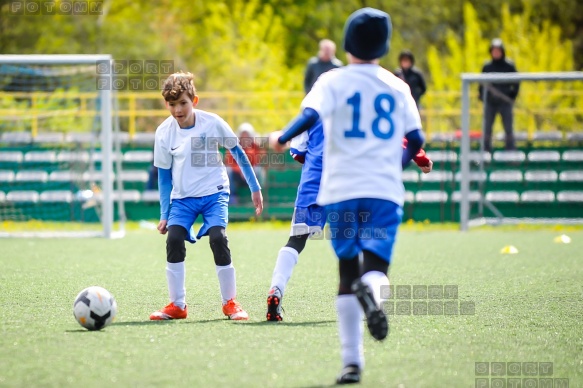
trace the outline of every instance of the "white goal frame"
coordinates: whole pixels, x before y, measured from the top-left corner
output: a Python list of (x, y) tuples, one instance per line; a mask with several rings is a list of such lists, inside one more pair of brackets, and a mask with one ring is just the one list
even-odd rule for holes
[[(544, 72), (522, 73), (519, 72), (515, 73), (464, 73), (461, 75), (462, 83), (462, 111), (461, 126), (462, 134), (460, 148), (461, 178), (460, 185), (460, 227), (461, 231), (466, 231), (472, 226), (477, 226), (492, 223), (507, 223), (514, 224), (518, 222), (539, 223), (583, 223), (583, 219), (535, 219), (531, 218), (525, 219), (517, 219), (505, 218), (501, 215), (493, 220), (485, 218), (470, 220), (470, 107), (470, 85), (477, 83), (501, 83), (527, 81), (583, 81), (583, 72)], [(482, 204), (484, 204), (485, 199), (481, 198)]]
[[(101, 206), (101, 215), (102, 231), (46, 232), (20, 232), (0, 233), (0, 237), (91, 237), (118, 238), (125, 236), (123, 228), (119, 231), (113, 231), (114, 221), (113, 168), (113, 159), (112, 155), (113, 147), (112, 124), (113, 126), (112, 103), (113, 94), (111, 89), (107, 88), (99, 91), (101, 102), (100, 106), (102, 169), (102, 180), (101, 184), (102, 196), (100, 200)], [(0, 55), (0, 64), (29, 65), (97, 65), (98, 61), (113, 61), (112, 56), (108, 54), (86, 55), (59, 55)]]

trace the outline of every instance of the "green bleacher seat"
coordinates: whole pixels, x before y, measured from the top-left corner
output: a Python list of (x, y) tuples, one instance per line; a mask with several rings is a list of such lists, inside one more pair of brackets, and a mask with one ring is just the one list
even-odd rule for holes
[(153, 151), (137, 150), (126, 151), (123, 155), (123, 161), (129, 163), (151, 163), (153, 160)]
[(73, 195), (70, 191), (66, 190), (50, 190), (48, 191), (44, 191), (41, 193), (39, 198), (40, 202), (60, 202), (71, 203), (73, 200)]
[(526, 157), (525, 152), (518, 150), (503, 150), (499, 151), (494, 151), (492, 158), (495, 162), (502, 163), (521, 163), (525, 161)]
[(583, 191), (561, 191), (557, 193), (557, 201), (559, 202), (574, 203), (582, 203), (583, 201)]
[(497, 170), (491, 172), (489, 176), (490, 182), (500, 183), (515, 182), (522, 182), (523, 178), (522, 171), (518, 170)]
[(2, 203), (6, 201), (6, 194), (2, 191), (0, 191), (0, 203)]
[[(529, 137), (528, 132), (522, 131), (516, 131), (512, 134), (514, 135), (514, 140), (517, 142), (525, 142), (529, 140)], [(505, 133), (503, 132), (499, 132), (494, 135), (495, 140), (500, 141), (505, 141)]]
[[(480, 202), (482, 198), (482, 194), (478, 191), (470, 191), (469, 198), (471, 203), (472, 202)], [(452, 202), (459, 203), (461, 199), (461, 192), (459, 191), (454, 191), (452, 194), (451, 198)]]
[(402, 172), (402, 178), (403, 182), (408, 183), (415, 183), (419, 181), (419, 174), (417, 171), (408, 169)]
[(554, 192), (547, 190), (530, 190), (522, 193), (520, 199), (521, 202), (532, 203), (534, 202), (539, 203), (539, 202), (544, 203), (554, 202), (555, 198)]
[(116, 190), (115, 192), (114, 190), (113, 197), (114, 201), (120, 200), (120, 199), (125, 202), (139, 202), (141, 198), (141, 193), (137, 190), (124, 190), (120, 191)]
[(39, 199), (39, 195), (37, 191), (29, 190), (17, 190), (11, 191), (6, 195), (6, 202), (23, 203), (36, 203)]
[(410, 191), (406, 191), (405, 194), (405, 202), (408, 203), (413, 203), (415, 200), (415, 195), (414, 193)]
[(434, 170), (428, 174), (421, 174), (420, 177), (421, 182), (426, 183), (445, 183), (453, 181), (453, 173), (450, 171), (438, 170)]
[(112, 133), (112, 140), (115, 144), (115, 141), (119, 140), (121, 144), (128, 144), (130, 141), (130, 137), (128, 132), (120, 132), (118, 133)]
[(524, 180), (527, 182), (556, 182), (558, 178), (558, 173), (553, 170), (529, 170), (524, 173)]
[(23, 170), (25, 171), (20, 171), (16, 173), (14, 180), (16, 182), (32, 182), (43, 183), (48, 181), (48, 174), (46, 171), (38, 170)]
[(448, 162), (451, 163), (457, 162), (458, 158), (458, 157), (457, 153), (453, 151), (435, 150), (429, 150), (431, 151), (427, 151), (427, 155), (434, 163), (435, 164), (440, 163), (444, 163)]
[(82, 180), (82, 174), (81, 172), (66, 170), (58, 170), (50, 173), (49, 177), (49, 181), (54, 182), (76, 182)]
[(65, 151), (60, 151), (57, 156), (57, 161), (60, 162), (81, 162), (85, 163), (89, 162), (89, 152), (85, 151), (71, 151), (63, 150)]
[(69, 143), (88, 144), (99, 144), (100, 140), (97, 135), (91, 132), (82, 132), (78, 133), (76, 132), (72, 132), (65, 135), (65, 142)]
[(529, 152), (527, 158), (529, 162), (534, 163), (540, 163), (559, 162), (561, 158), (561, 154), (557, 151), (553, 151), (535, 150)]
[(149, 175), (147, 171), (141, 170), (124, 170), (122, 171), (121, 172), (121, 178), (123, 182), (147, 182), (149, 178)]
[[(87, 171), (82, 174), (82, 180), (85, 182), (91, 182), (89, 181), (96, 182), (101, 182), (103, 179), (103, 175), (102, 171)], [(115, 174), (112, 174), (111, 178), (112, 180), (115, 178)]]
[(37, 133), (35, 137), (33, 138), (33, 142), (37, 144), (62, 144), (64, 140), (64, 136), (63, 133), (57, 132), (39, 132), (41, 133)]
[(152, 202), (159, 203), (160, 198), (159, 196), (159, 192), (156, 190), (146, 190), (141, 193), (141, 201), (146, 202)]
[(562, 171), (559, 176), (560, 181), (563, 182), (583, 182), (583, 170), (571, 170), (569, 171)]
[(490, 202), (497, 203), (516, 203), (519, 201), (520, 197), (519, 193), (515, 191), (499, 190), (501, 191), (490, 191), (486, 193), (486, 200)]
[[(471, 171), (470, 174), (470, 182), (485, 182), (487, 179), (487, 173), (484, 171)], [(460, 182), (461, 180), (461, 172), (456, 172), (455, 177), (456, 182)]]
[(16, 165), (20, 164), (23, 160), (23, 155), (21, 151), (4, 151), (0, 152), (0, 165)]
[(447, 192), (436, 190), (428, 190), (424, 191), (420, 191), (415, 194), (415, 202), (422, 203), (442, 203), (447, 202), (448, 196)]
[(562, 157), (563, 161), (568, 162), (583, 162), (583, 150), (568, 150), (563, 152)]
[(13, 171), (9, 170), (0, 170), (0, 183), (8, 183), (13, 181), (15, 176), (15, 174)]
[(149, 146), (153, 147), (155, 140), (155, 133), (153, 132), (147, 132), (143, 133), (135, 133), (133, 138), (131, 139), (131, 143), (134, 144), (142, 146)]
[(534, 133), (533, 138), (533, 143), (542, 142), (547, 142), (551, 141), (554, 142), (558, 142), (563, 140), (563, 136), (562, 132), (558, 131), (538, 131)]
[(32, 141), (32, 137), (30, 132), (19, 132), (15, 131), (13, 132), (4, 132), (1, 137), (1, 142), (5, 143), (14, 144), (30, 144)]
[(31, 151), (27, 152), (24, 156), (24, 163), (53, 163), (57, 160), (55, 151), (49, 151)]
[(583, 131), (581, 132), (573, 132), (567, 133), (567, 140), (571, 142), (583, 142)]
[(490, 163), (492, 159), (492, 155), (488, 152), (472, 151), (470, 151), (469, 158), (471, 162), (480, 163)]

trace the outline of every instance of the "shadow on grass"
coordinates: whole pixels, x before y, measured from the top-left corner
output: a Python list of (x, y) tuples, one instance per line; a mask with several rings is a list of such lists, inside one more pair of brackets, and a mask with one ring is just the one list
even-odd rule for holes
[(95, 330), (81, 329), (78, 329), (74, 330), (65, 330), (65, 333), (91, 333), (100, 332), (102, 331)]
[(174, 320), (167, 320), (155, 321), (149, 320), (145, 320), (143, 321), (118, 321), (111, 323), (111, 326), (134, 326), (155, 325), (161, 325), (168, 324)]

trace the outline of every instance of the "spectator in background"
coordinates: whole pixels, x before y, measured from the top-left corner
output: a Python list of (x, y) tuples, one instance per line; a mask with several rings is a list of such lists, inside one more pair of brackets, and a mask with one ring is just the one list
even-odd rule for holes
[[(494, 84), (479, 85), (479, 99), (484, 102), (484, 149), (490, 153), (492, 149), (492, 129), (495, 118), (498, 113), (501, 115), (504, 129), (506, 135), (505, 148), (509, 150), (515, 149), (515, 145), (513, 133), (513, 109), (514, 103), (519, 91), (519, 83), (507, 83), (499, 84)], [(494, 39), (491, 43), (489, 50), (492, 59), (483, 66), (482, 73), (496, 73), (517, 72), (515, 65), (505, 57), (505, 49), (502, 40), (498, 39)]]
[(335, 43), (328, 39), (324, 39), (319, 42), (319, 51), (317, 57), (312, 57), (308, 62), (305, 73), (304, 84), (304, 88), (306, 95), (310, 90), (320, 75), (332, 69), (343, 66), (343, 63), (335, 57), (336, 47)]
[(412, 95), (419, 109), (419, 99), (426, 93), (426, 84), (422, 72), (414, 66), (415, 60), (413, 53), (408, 50), (403, 50), (399, 56), (399, 68), (395, 71), (395, 75), (400, 78), (408, 84), (411, 90)]
[[(262, 184), (264, 176), (264, 170), (260, 163), (260, 155), (266, 152), (260, 146), (256, 140), (256, 134), (253, 126), (249, 123), (243, 123), (238, 127), (237, 134), (241, 146), (253, 167), (255, 174), (259, 183)], [(227, 172), (230, 183), (230, 204), (237, 204), (241, 201), (238, 196), (238, 190), (242, 187), (246, 187), (247, 183), (239, 165), (234, 160), (231, 154), (227, 154), (226, 161)]]

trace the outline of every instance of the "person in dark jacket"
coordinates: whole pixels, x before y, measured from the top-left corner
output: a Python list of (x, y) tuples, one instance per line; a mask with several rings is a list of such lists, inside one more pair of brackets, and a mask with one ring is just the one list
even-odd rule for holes
[[(492, 149), (492, 128), (497, 114), (500, 114), (505, 132), (505, 149), (510, 150), (515, 149), (515, 145), (513, 131), (513, 107), (519, 91), (519, 83), (497, 83), (493, 84), (480, 84), (479, 89), (479, 99), (484, 102), (484, 149), (490, 153)], [(482, 73), (503, 73), (518, 72), (514, 63), (506, 58), (504, 45), (501, 39), (495, 39), (491, 41), (490, 49), (491, 60), (483, 66)]]
[(309, 59), (305, 73), (304, 84), (304, 88), (306, 95), (310, 90), (320, 75), (330, 70), (343, 66), (343, 63), (335, 57), (336, 47), (335, 43), (328, 39), (322, 39), (319, 44), (319, 51), (317, 56)]
[(418, 107), (419, 107), (419, 101), (421, 97), (426, 91), (426, 84), (422, 72), (414, 66), (415, 60), (413, 53), (408, 50), (403, 50), (399, 56), (399, 62), (400, 68), (397, 69), (394, 74), (406, 82), (409, 86), (413, 97)]

